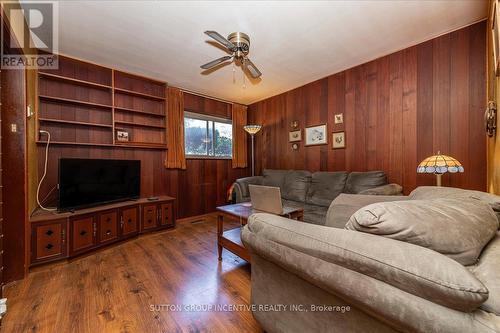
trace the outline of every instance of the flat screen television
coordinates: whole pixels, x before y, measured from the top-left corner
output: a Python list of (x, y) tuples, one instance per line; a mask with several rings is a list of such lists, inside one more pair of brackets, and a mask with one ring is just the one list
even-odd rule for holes
[(139, 160), (120, 160), (98, 159), (74, 159), (64, 158), (59, 160), (59, 198), (58, 209), (62, 211), (85, 207), (95, 206), (101, 204), (136, 199), (140, 196), (140, 182), (141, 166)]

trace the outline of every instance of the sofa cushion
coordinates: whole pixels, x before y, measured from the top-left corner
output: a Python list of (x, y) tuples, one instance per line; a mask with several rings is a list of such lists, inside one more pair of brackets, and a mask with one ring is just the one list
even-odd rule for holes
[(344, 191), (346, 193), (355, 194), (368, 189), (373, 188), (387, 184), (387, 179), (386, 174), (382, 171), (371, 171), (369, 172), (351, 172), (347, 178), (346, 185)]
[(489, 204), (494, 211), (500, 222), (500, 196), (484, 192), (472, 190), (468, 190), (456, 188), (449, 187), (427, 186), (420, 186), (414, 190), (409, 195), (410, 199), (421, 200), (428, 200), (442, 198), (451, 198), (455, 199), (468, 198), (472, 198), (477, 199)]
[[(259, 213), (251, 216), (241, 234), (244, 245), (251, 250), (252, 257), (258, 255), (283, 267), (292, 273), (311, 273), (313, 283), (322, 280), (320, 286), (341, 285), (343, 290), (348, 290), (354, 286), (358, 288), (364, 284), (365, 297), (369, 298), (378, 281), (443, 306), (465, 312), (469, 312), (480, 306), (488, 297), (488, 290), (469, 270), (455, 261), (432, 250), (411, 244), (369, 234), (314, 225), (291, 220), (270, 214)], [(361, 273), (350, 275), (348, 279), (340, 280), (333, 277), (332, 272), (345, 270)], [(327, 267), (317, 265), (312, 267), (305, 264), (312, 261), (334, 264)], [(400, 298), (400, 308), (405, 300), (404, 296)], [(388, 303), (386, 298), (381, 304), (385, 307)], [(373, 282), (369, 283), (367, 277), (371, 277)], [(429, 307), (430, 302), (422, 306)]]
[(388, 184), (368, 189), (362, 191), (357, 194), (372, 195), (401, 195), (403, 191), (403, 189), (401, 185), (393, 183), (389, 184)]
[(479, 261), (476, 265), (470, 267), (471, 271), (477, 278), (480, 281), (484, 284), (489, 291), (489, 298), (479, 307), (486, 311), (500, 316), (500, 231), (495, 236), (485, 248), (481, 254)]
[(311, 183), (307, 195), (306, 202), (309, 204), (328, 207), (331, 203), (344, 189), (348, 174), (345, 172), (316, 172), (312, 174)]
[(285, 177), (288, 172), (287, 170), (282, 170), (264, 169), (263, 172), (263, 177), (262, 182), (261, 184), (265, 186), (271, 186), (278, 187), (282, 188), (284, 183)]
[(494, 236), (498, 226), (498, 221), (492, 209), (486, 204), (478, 200), (470, 199), (437, 199), (435, 200), (415, 200), (387, 202), (372, 204), (360, 209), (351, 217), (346, 225), (346, 229), (355, 230), (378, 235), (426, 247), (446, 255), (464, 265), (470, 265), (476, 262), (483, 248)]
[(281, 194), (284, 199), (302, 202), (306, 201), (305, 200), (311, 179), (311, 173), (308, 171), (288, 171), (285, 176)]
[(408, 200), (408, 197), (404, 196), (395, 196), (373, 195), (351, 194), (342, 193), (336, 198), (335, 198), (329, 207), (327, 213), (325, 220), (325, 225), (331, 227), (344, 228), (346, 224), (352, 215), (361, 208), (373, 203), (382, 202), (393, 201)]
[(304, 207), (304, 221), (309, 223), (321, 225), (324, 225), (325, 223), (327, 211), (328, 207), (307, 204)]

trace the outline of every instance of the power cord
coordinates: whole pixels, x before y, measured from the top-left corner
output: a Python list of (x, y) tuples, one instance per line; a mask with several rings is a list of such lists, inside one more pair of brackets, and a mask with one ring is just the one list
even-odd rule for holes
[(40, 208), (46, 211), (56, 211), (57, 209), (58, 208), (50, 207), (44, 207), (41, 203), (39, 199), (39, 192), (44, 179), (45, 179), (47, 173), (48, 155), (49, 148), (51, 137), (50, 133), (49, 132), (44, 130), (39, 130), (40, 134), (43, 133), (47, 134), (48, 138), (47, 140), (47, 144), (45, 150), (45, 154), (44, 171), (43, 175), (38, 184), (36, 196), (37, 202)]

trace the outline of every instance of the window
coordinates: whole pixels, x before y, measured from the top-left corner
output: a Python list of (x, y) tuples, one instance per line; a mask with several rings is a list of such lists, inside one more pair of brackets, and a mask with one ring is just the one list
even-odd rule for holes
[(187, 157), (223, 158), (232, 158), (232, 124), (231, 120), (187, 112), (185, 112), (184, 118), (185, 140), (185, 153)]

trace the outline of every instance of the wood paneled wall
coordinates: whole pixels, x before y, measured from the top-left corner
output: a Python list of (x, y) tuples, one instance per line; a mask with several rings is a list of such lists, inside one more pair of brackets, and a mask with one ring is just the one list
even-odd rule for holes
[[(416, 175), (416, 167), (421, 160), (440, 151), (456, 158), (464, 165), (465, 173), (443, 176), (443, 185), (482, 190), (486, 190), (486, 157), (483, 115), (486, 99), (485, 57), (486, 47), (485, 35), (486, 21), (462, 29), (319, 80), (293, 90), (253, 104), (249, 108), (249, 122), (264, 125), (263, 130), (256, 136), (256, 165), (258, 174), (264, 168), (322, 170), (327, 171), (346, 170), (351, 171), (384, 170), (388, 175), (390, 181), (401, 184), (407, 193), (419, 185), (435, 185), (435, 175)], [(328, 124), (328, 145), (304, 147), (303, 140), (298, 151), (293, 151), (288, 140), (288, 133), (291, 129), (290, 123), (297, 119), (301, 128), (324, 123)], [(331, 145), (331, 132), (342, 130), (346, 132), (346, 148), (332, 150)], [(334, 114), (344, 114), (344, 124), (334, 125)]]
[[(165, 169), (164, 164), (165, 152), (161, 150), (143, 149), (137, 148), (60, 146), (54, 145), (50, 147), (47, 177), (42, 187), (40, 197), (44, 198), (52, 191), (47, 200), (54, 203), (57, 198), (55, 187), (57, 183), (58, 167), (58, 159), (63, 158), (94, 158), (117, 159), (136, 159), (141, 160), (142, 171), (141, 180), (141, 196), (146, 197), (160, 195), (169, 195), (177, 198), (177, 210), (179, 218), (204, 214), (215, 211), (216, 206), (226, 203), (226, 191), (237, 178), (249, 175), (249, 169), (232, 169), (231, 160), (188, 159), (186, 170)], [(230, 105), (225, 103), (185, 93), (185, 105), (189, 110), (213, 115), (230, 117)], [(38, 145), (38, 172), (41, 177), (43, 173), (44, 153), (44, 145)]]

